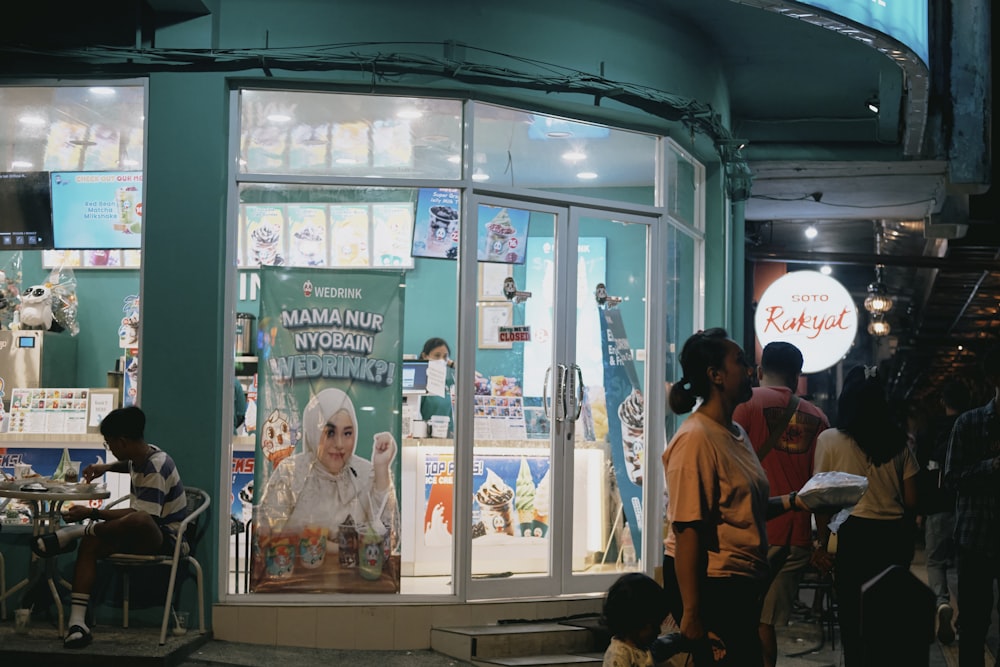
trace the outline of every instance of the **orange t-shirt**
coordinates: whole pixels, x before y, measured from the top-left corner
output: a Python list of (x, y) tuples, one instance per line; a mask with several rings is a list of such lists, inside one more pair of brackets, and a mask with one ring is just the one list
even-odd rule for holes
[[(662, 456), (666, 477), (667, 499), (667, 518), (670, 523), (703, 522), (708, 528), (708, 557), (707, 574), (711, 577), (744, 576), (762, 578), (767, 575), (767, 561), (766, 514), (769, 490), (767, 478), (742, 428), (738, 437), (712, 419), (696, 411), (681, 425)], [(675, 556), (676, 538), (672, 530), (668, 530), (664, 543), (666, 555)]]

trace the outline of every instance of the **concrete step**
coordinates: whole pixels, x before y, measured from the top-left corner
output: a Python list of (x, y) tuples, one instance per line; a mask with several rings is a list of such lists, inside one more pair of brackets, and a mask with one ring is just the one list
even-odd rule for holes
[(434, 628), (431, 632), (431, 646), (433, 650), (463, 660), (490, 660), (501, 658), (558, 654), (570, 654), (585, 653), (594, 650), (591, 632), (586, 628), (549, 623), (518, 623), (512, 624)]
[(552, 654), (516, 656), (486, 660), (473, 660), (473, 664), (479, 667), (564, 667), (568, 665), (600, 665), (603, 661), (603, 653), (587, 653), (583, 654)]

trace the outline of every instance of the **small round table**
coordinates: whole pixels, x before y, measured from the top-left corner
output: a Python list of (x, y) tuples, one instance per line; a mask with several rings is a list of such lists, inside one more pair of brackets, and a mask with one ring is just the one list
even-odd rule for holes
[[(60, 527), (62, 505), (68, 501), (81, 501), (102, 500), (110, 497), (110, 493), (104, 485), (80, 483), (74, 484), (29, 480), (17, 480), (13, 482), (0, 482), (0, 496), (30, 502), (32, 509), (32, 541), (43, 535), (54, 532)], [(40, 558), (32, 550), (28, 577), (9, 588), (0, 600), (4, 600), (23, 588), (26, 593), (46, 581), (57, 609), (59, 636), (64, 637), (64, 610), (56, 585), (57, 581), (68, 589), (72, 590), (71, 584), (63, 579), (58, 571), (56, 557)], [(22, 489), (32, 483), (42, 484), (46, 490), (26, 491)]]

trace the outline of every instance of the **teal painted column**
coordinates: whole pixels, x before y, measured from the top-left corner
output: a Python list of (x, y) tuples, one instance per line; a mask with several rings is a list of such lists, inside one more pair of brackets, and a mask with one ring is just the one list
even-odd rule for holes
[[(217, 518), (219, 503), (229, 504), (229, 490), (220, 493), (219, 484), (222, 455), (222, 397), (230, 396), (231, 386), (223, 382), (225, 269), (224, 260), (228, 100), (225, 79), (219, 74), (151, 74), (149, 85), (144, 244), (141, 314), (140, 403), (148, 418), (147, 439), (173, 455), (184, 483), (208, 490), (212, 498), (210, 530), (201, 541), (197, 556), (204, 567), (207, 600), (217, 600), (219, 526)], [(186, 597), (184, 607), (194, 609)]]

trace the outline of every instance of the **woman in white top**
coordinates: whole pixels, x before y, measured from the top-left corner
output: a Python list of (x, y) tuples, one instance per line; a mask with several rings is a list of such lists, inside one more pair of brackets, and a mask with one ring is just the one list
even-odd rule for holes
[[(757, 628), (768, 575), (766, 519), (786, 511), (800, 509), (794, 493), (769, 499), (769, 483), (745, 431), (731, 419), (734, 408), (751, 397), (752, 369), (739, 345), (730, 339), (725, 330), (716, 328), (694, 334), (686, 341), (679, 358), (684, 375), (670, 390), (670, 407), (677, 415), (690, 412), (700, 397), (702, 404), (680, 427), (663, 454), (667, 493), (667, 518), (671, 525), (666, 536), (663, 575), (670, 610), (685, 637), (700, 647), (695, 653), (695, 665), (723, 664), (744, 667), (758, 667), (763, 663)], [(722, 663), (714, 663), (705, 638), (722, 639), (712, 650)]]
[[(914, 508), (917, 500), (916, 477), (919, 467), (908, 446), (906, 433), (892, 419), (884, 390), (873, 369), (858, 366), (846, 375), (838, 403), (838, 427), (822, 432), (817, 440), (814, 472), (839, 471), (864, 476), (868, 479), (868, 490), (838, 530), (835, 560), (835, 584), (838, 597), (838, 613), (843, 641), (845, 667), (861, 665), (862, 649), (860, 643), (861, 585), (892, 565), (908, 566), (912, 552), (912, 535), (904, 518), (904, 511)], [(820, 542), (819, 556), (823, 557), (829, 537), (829, 514), (816, 513)]]

